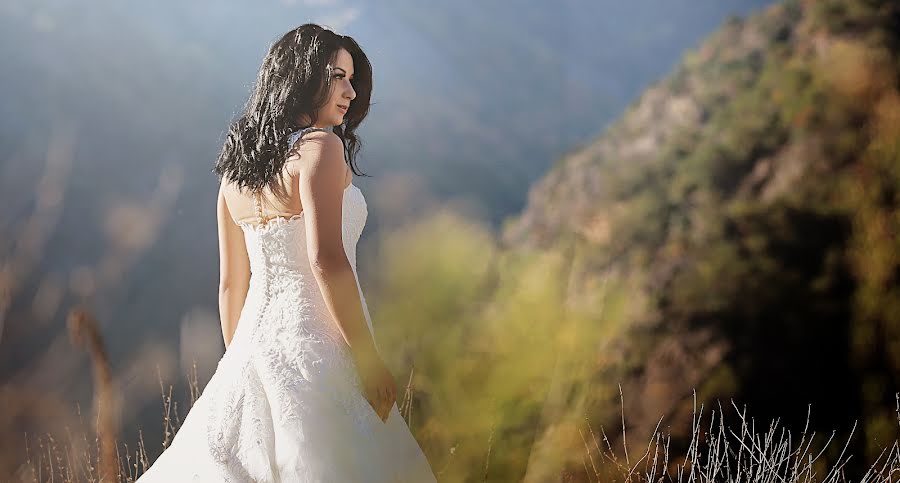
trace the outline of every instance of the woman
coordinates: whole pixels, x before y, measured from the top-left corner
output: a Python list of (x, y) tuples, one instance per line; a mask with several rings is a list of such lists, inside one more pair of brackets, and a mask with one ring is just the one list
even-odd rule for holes
[(262, 64), (254, 91), (242, 116), (231, 126), (214, 170), (221, 178), (217, 207), (220, 254), (219, 307), (226, 350), (216, 370), (171, 443), (139, 481), (145, 483), (154, 481), (425, 482), (436, 480), (425, 457), (396, 407), (396, 385), (374, 343), (370, 316), (356, 275), (356, 244), (367, 219), (367, 204), (361, 191), (352, 182), (359, 142), (354, 132), (368, 113), (372, 79), (370, 62), (355, 41), (314, 24), (305, 24), (287, 33), (271, 47)]

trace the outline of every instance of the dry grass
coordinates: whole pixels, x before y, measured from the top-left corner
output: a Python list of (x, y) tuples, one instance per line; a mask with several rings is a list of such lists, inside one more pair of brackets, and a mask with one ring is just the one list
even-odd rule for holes
[[(639, 458), (633, 461), (623, 437), (621, 453), (613, 447), (602, 426), (596, 431), (588, 420), (579, 431), (584, 445), (581, 469), (559, 468), (559, 481), (636, 482), (774, 482), (785, 483), (814, 482), (833, 483), (849, 481), (842, 469), (852, 455), (845, 454), (846, 443), (838, 460), (822, 474), (817, 473), (817, 463), (825, 448), (815, 453), (811, 449), (814, 432), (808, 435), (809, 414), (806, 427), (797, 438), (774, 422), (764, 431), (757, 431), (754, 420), (732, 402), (732, 406), (740, 421), (739, 428), (727, 427), (722, 405), (710, 412), (708, 426), (704, 421), (704, 405), (697, 408), (695, 392), (691, 442), (685, 455), (674, 455), (669, 452), (671, 436), (659, 432), (659, 423)], [(48, 435), (32, 440), (25, 436), (26, 459), (16, 477), (21, 481), (38, 482), (132, 482), (150, 466), (142, 431), (134, 448), (117, 441), (115, 445), (117, 470), (112, 478), (102, 476), (102, 437), (94, 436), (90, 441), (86, 433), (76, 437), (67, 431), (68, 440), (61, 442)], [(885, 449), (859, 483), (900, 482), (900, 443), (896, 442)], [(161, 395), (163, 402), (163, 447), (169, 445), (181, 422), (177, 402), (173, 401), (171, 384), (166, 388), (160, 378)], [(192, 404), (200, 393), (195, 371), (189, 378)], [(411, 388), (408, 384), (401, 408), (405, 417), (410, 412)], [(486, 458), (482, 479), (487, 480), (490, 457)], [(900, 392), (897, 396), (897, 417), (900, 425)], [(622, 434), (625, 434), (623, 406), (622, 411)], [(834, 433), (825, 446), (832, 444)]]
[[(622, 434), (624, 461), (620, 458), (601, 427), (602, 445), (589, 421), (585, 425), (586, 431), (579, 429), (585, 449), (582, 459), (584, 470), (590, 481), (606, 482), (619, 481), (628, 483), (672, 481), (677, 482), (815, 482), (832, 483), (850, 481), (842, 471), (852, 455), (845, 454), (853, 429), (836, 462), (821, 475), (817, 473), (817, 462), (834, 438), (834, 431), (824, 446), (815, 455), (811, 448), (815, 433), (808, 433), (810, 415), (808, 410), (806, 424), (797, 442), (790, 432), (778, 427), (778, 421), (773, 421), (765, 432), (757, 432), (755, 421), (732, 401), (732, 406), (740, 421), (738, 432), (725, 423), (725, 413), (720, 402), (717, 412), (711, 410), (709, 425), (704, 428), (703, 419), (704, 406), (697, 407), (696, 392), (694, 392), (692, 435), (687, 452), (674, 464), (669, 452), (670, 436), (659, 433), (659, 422), (643, 454), (632, 464), (625, 442), (624, 407), (622, 411)], [(900, 481), (900, 443), (896, 441), (885, 449), (859, 481), (860, 483), (893, 482)], [(896, 412), (900, 425), (900, 393), (896, 393)]]
[[(26, 459), (15, 476), (19, 480), (25, 482), (133, 482), (150, 467), (150, 462), (143, 436), (143, 430), (139, 430), (137, 443), (132, 447), (102, 429), (103, 425), (99, 423), (91, 439), (86, 432), (76, 438), (67, 426), (67, 439), (60, 443), (50, 434), (31, 439), (24, 434)], [(159, 381), (163, 405), (162, 420), (163, 448), (168, 447), (181, 424), (182, 420), (177, 401), (173, 397), (173, 386), (165, 384), (160, 376)], [(195, 402), (200, 393), (195, 364), (188, 378), (191, 406)], [(110, 464), (105, 451), (111, 447), (114, 455)], [(79, 406), (76, 413), (84, 428), (81, 411)]]

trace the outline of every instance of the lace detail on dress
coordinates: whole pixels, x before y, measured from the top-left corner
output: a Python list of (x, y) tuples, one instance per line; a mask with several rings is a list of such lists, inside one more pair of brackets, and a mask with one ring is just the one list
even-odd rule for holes
[(292, 148), (296, 141), (302, 137), (305, 133), (315, 131), (321, 131), (332, 132), (327, 129), (311, 126), (296, 131), (290, 134), (288, 138), (288, 145), (289, 149)]

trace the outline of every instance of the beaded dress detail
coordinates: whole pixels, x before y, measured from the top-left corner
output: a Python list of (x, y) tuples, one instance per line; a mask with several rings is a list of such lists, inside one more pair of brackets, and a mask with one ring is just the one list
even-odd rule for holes
[[(289, 218), (279, 217), (266, 221), (257, 199), (257, 224), (239, 223), (244, 233), (252, 273), (248, 292), (233, 339), (199, 398), (195, 401), (171, 443), (137, 482), (144, 483), (180, 481), (239, 482), (433, 482), (435, 478), (421, 448), (394, 404), (386, 422), (380, 419), (364, 397), (355, 365), (341, 333), (325, 302), (307, 259), (304, 213)], [(356, 276), (356, 246), (369, 215), (363, 193), (352, 182), (343, 192), (342, 227), (344, 249)], [(357, 283), (369, 331), (375, 332), (357, 276)], [(313, 127), (292, 133), (289, 143), (293, 144), (307, 132), (322, 129)]]

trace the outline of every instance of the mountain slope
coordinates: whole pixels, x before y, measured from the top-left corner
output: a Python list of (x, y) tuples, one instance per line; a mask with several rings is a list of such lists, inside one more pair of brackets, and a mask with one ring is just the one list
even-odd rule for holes
[[(686, 54), (673, 74), (651, 87), (597, 139), (563, 157), (529, 192), (527, 209), (504, 225), (504, 242), (510, 251), (571, 253), (576, 277), (566, 294), (573, 307), (593, 316), (594, 328), (620, 327), (607, 345), (619, 350), (598, 356), (590, 386), (573, 378), (561, 386), (577, 392), (590, 419), (617, 428), (618, 401), (611, 398), (617, 382), (623, 382), (630, 438), (642, 444), (662, 415), (678, 436), (690, 431), (693, 388), (707, 405), (715, 398), (734, 398), (764, 423), (779, 417), (790, 430), (801, 430), (811, 403), (811, 430), (828, 433), (836, 428), (845, 439), (855, 420), (861, 421), (849, 450), (857, 459), (847, 469), (852, 475), (897, 436), (894, 393), (900, 385), (900, 335), (900, 245), (896, 237), (900, 224), (900, 123), (898, 32), (900, 9), (895, 1), (787, 1), (745, 20), (733, 18), (697, 49)], [(621, 305), (615, 315), (597, 312), (598, 298)], [(556, 445), (549, 425), (541, 441)], [(557, 416), (563, 417), (572, 407), (560, 406)], [(572, 451), (581, 447), (576, 433)]]

